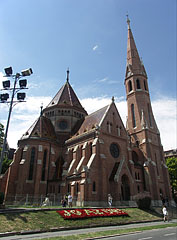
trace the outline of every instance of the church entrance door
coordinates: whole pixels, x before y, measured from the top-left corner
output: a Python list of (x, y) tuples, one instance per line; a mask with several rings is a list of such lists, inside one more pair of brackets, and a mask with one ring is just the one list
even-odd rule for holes
[(121, 185), (121, 190), (122, 200), (125, 201), (129, 201), (130, 199), (130, 191), (129, 180), (127, 176), (127, 175), (124, 174), (121, 179), (122, 184)]

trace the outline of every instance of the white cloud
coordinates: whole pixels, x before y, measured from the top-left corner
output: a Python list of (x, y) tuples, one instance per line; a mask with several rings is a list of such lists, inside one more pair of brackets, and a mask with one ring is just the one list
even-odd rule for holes
[(108, 81), (108, 77), (106, 77), (104, 78), (97, 81), (99, 82), (107, 82)]
[[(13, 109), (13, 113), (11, 119), (8, 135), (8, 140), (10, 147), (16, 148), (17, 142), (25, 132), (30, 127), (40, 114), (40, 107), (42, 102), (45, 108), (52, 98), (48, 97), (28, 97), (26, 103), (20, 103)], [(171, 99), (162, 97), (152, 102), (152, 106), (155, 118), (160, 132), (162, 144), (165, 150), (176, 148), (176, 134), (177, 130), (176, 128), (177, 118), (175, 110), (176, 108), (176, 99)], [(81, 103), (85, 109), (89, 114), (111, 103), (111, 98), (105, 97), (100, 97), (98, 98), (92, 98), (82, 99)], [(127, 110), (127, 105), (125, 100), (121, 98), (115, 98), (115, 102), (118, 110), (123, 122), (125, 125), (126, 120)], [(6, 123), (6, 119), (2, 118), (1, 122), (4, 124)]]
[(98, 45), (96, 45), (91, 49), (94, 51), (96, 51), (98, 47)]
[(108, 79), (110, 78), (108, 77), (103, 77), (105, 78), (95, 80), (95, 82), (100, 83), (114, 84), (117, 84), (118, 81), (116, 79), (116, 81)]
[[(176, 110), (177, 108), (176, 99), (172, 99), (162, 97), (154, 101), (152, 101), (152, 106), (154, 115), (158, 128), (160, 132), (161, 140), (161, 141), (165, 151), (166, 150), (177, 148), (177, 117)], [(84, 107), (87, 111), (89, 113), (93, 112), (111, 103), (111, 99), (103, 97), (104, 98), (92, 98), (84, 99), (81, 101)], [(120, 115), (125, 126), (126, 122), (127, 110), (127, 105), (126, 101), (122, 100), (122, 98), (116, 99), (118, 98), (115, 98), (115, 102)]]

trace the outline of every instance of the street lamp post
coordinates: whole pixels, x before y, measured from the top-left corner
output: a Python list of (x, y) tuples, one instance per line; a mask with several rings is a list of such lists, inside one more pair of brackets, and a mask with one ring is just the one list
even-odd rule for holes
[[(25, 93), (18, 93), (17, 96), (17, 101), (14, 101), (14, 97), (17, 92), (23, 89), (27, 89), (26, 86), (27, 82), (26, 79), (21, 80), (19, 79), (25, 76), (29, 76), (33, 73), (31, 68), (21, 71), (21, 75), (20, 73), (16, 73), (14, 76), (12, 73), (12, 67), (8, 67), (10, 68), (6, 68), (5, 71), (6, 75), (3, 77), (11, 77), (14, 79), (14, 83), (13, 88), (10, 88), (10, 81), (4, 81), (3, 83), (3, 87), (5, 87), (1, 90), (11, 90), (12, 92), (12, 94), (10, 102), (7, 101), (8, 97), (9, 99), (9, 94), (1, 94), (0, 97), (0, 103), (10, 103), (8, 116), (6, 128), (4, 136), (3, 145), (1, 153), (0, 164), (0, 173), (1, 175), (2, 166), (2, 162), (3, 162), (6, 145), (7, 136), (10, 120), (12, 109), (14, 105), (20, 102), (26, 102), (24, 101), (25, 97)], [(16, 86), (16, 85), (19, 80), (19, 82), (20, 87), (18, 89)]]

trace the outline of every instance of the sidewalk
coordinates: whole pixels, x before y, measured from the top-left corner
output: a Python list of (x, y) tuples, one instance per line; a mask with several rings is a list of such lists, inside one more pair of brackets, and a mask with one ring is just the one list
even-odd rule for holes
[[(18, 239), (22, 239), (29, 238), (27, 237), (34, 235), (32, 236), (36, 239), (40, 237), (41, 239), (43, 238), (50, 237), (63, 236), (67, 236), (71, 235), (88, 233), (92, 232), (107, 231), (109, 230), (126, 229), (124, 228), (128, 229), (140, 227), (151, 226), (160, 225), (164, 224), (168, 225), (172, 223), (177, 223), (177, 219), (174, 219), (169, 222), (158, 221), (144, 222), (135, 222), (123, 225), (96, 227), (92, 227), (92, 226), (85, 228), (72, 228), (74, 227), (69, 228), (65, 228), (51, 229), (47, 231), (42, 230), (24, 231), (16, 232), (12, 232), (0, 233), (0, 238), (7, 239), (9, 239), (5, 237), (13, 236), (17, 236)], [(12, 238), (15, 239), (17, 238)]]

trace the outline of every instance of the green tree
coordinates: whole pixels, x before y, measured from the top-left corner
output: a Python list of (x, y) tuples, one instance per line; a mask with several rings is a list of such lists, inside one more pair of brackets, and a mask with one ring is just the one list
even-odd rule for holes
[[(4, 158), (2, 164), (2, 168), (1, 173), (4, 174), (8, 168), (10, 164), (12, 161), (10, 158), (9, 160), (7, 156), (4, 156)], [(0, 154), (1, 152), (3, 143), (4, 135), (4, 127), (2, 123), (0, 123)]]
[(6, 157), (5, 155), (2, 165), (2, 169), (1, 173), (4, 174), (7, 170), (8, 169), (10, 164), (11, 164), (12, 160), (13, 159), (8, 159), (7, 155)]
[(3, 124), (0, 123), (0, 148), (3, 143), (4, 133), (4, 128)]
[(166, 163), (166, 164), (168, 168), (170, 178), (170, 182), (172, 187), (172, 190), (173, 196), (176, 191), (177, 193), (177, 158), (175, 157), (170, 157), (172, 158), (167, 158)]

